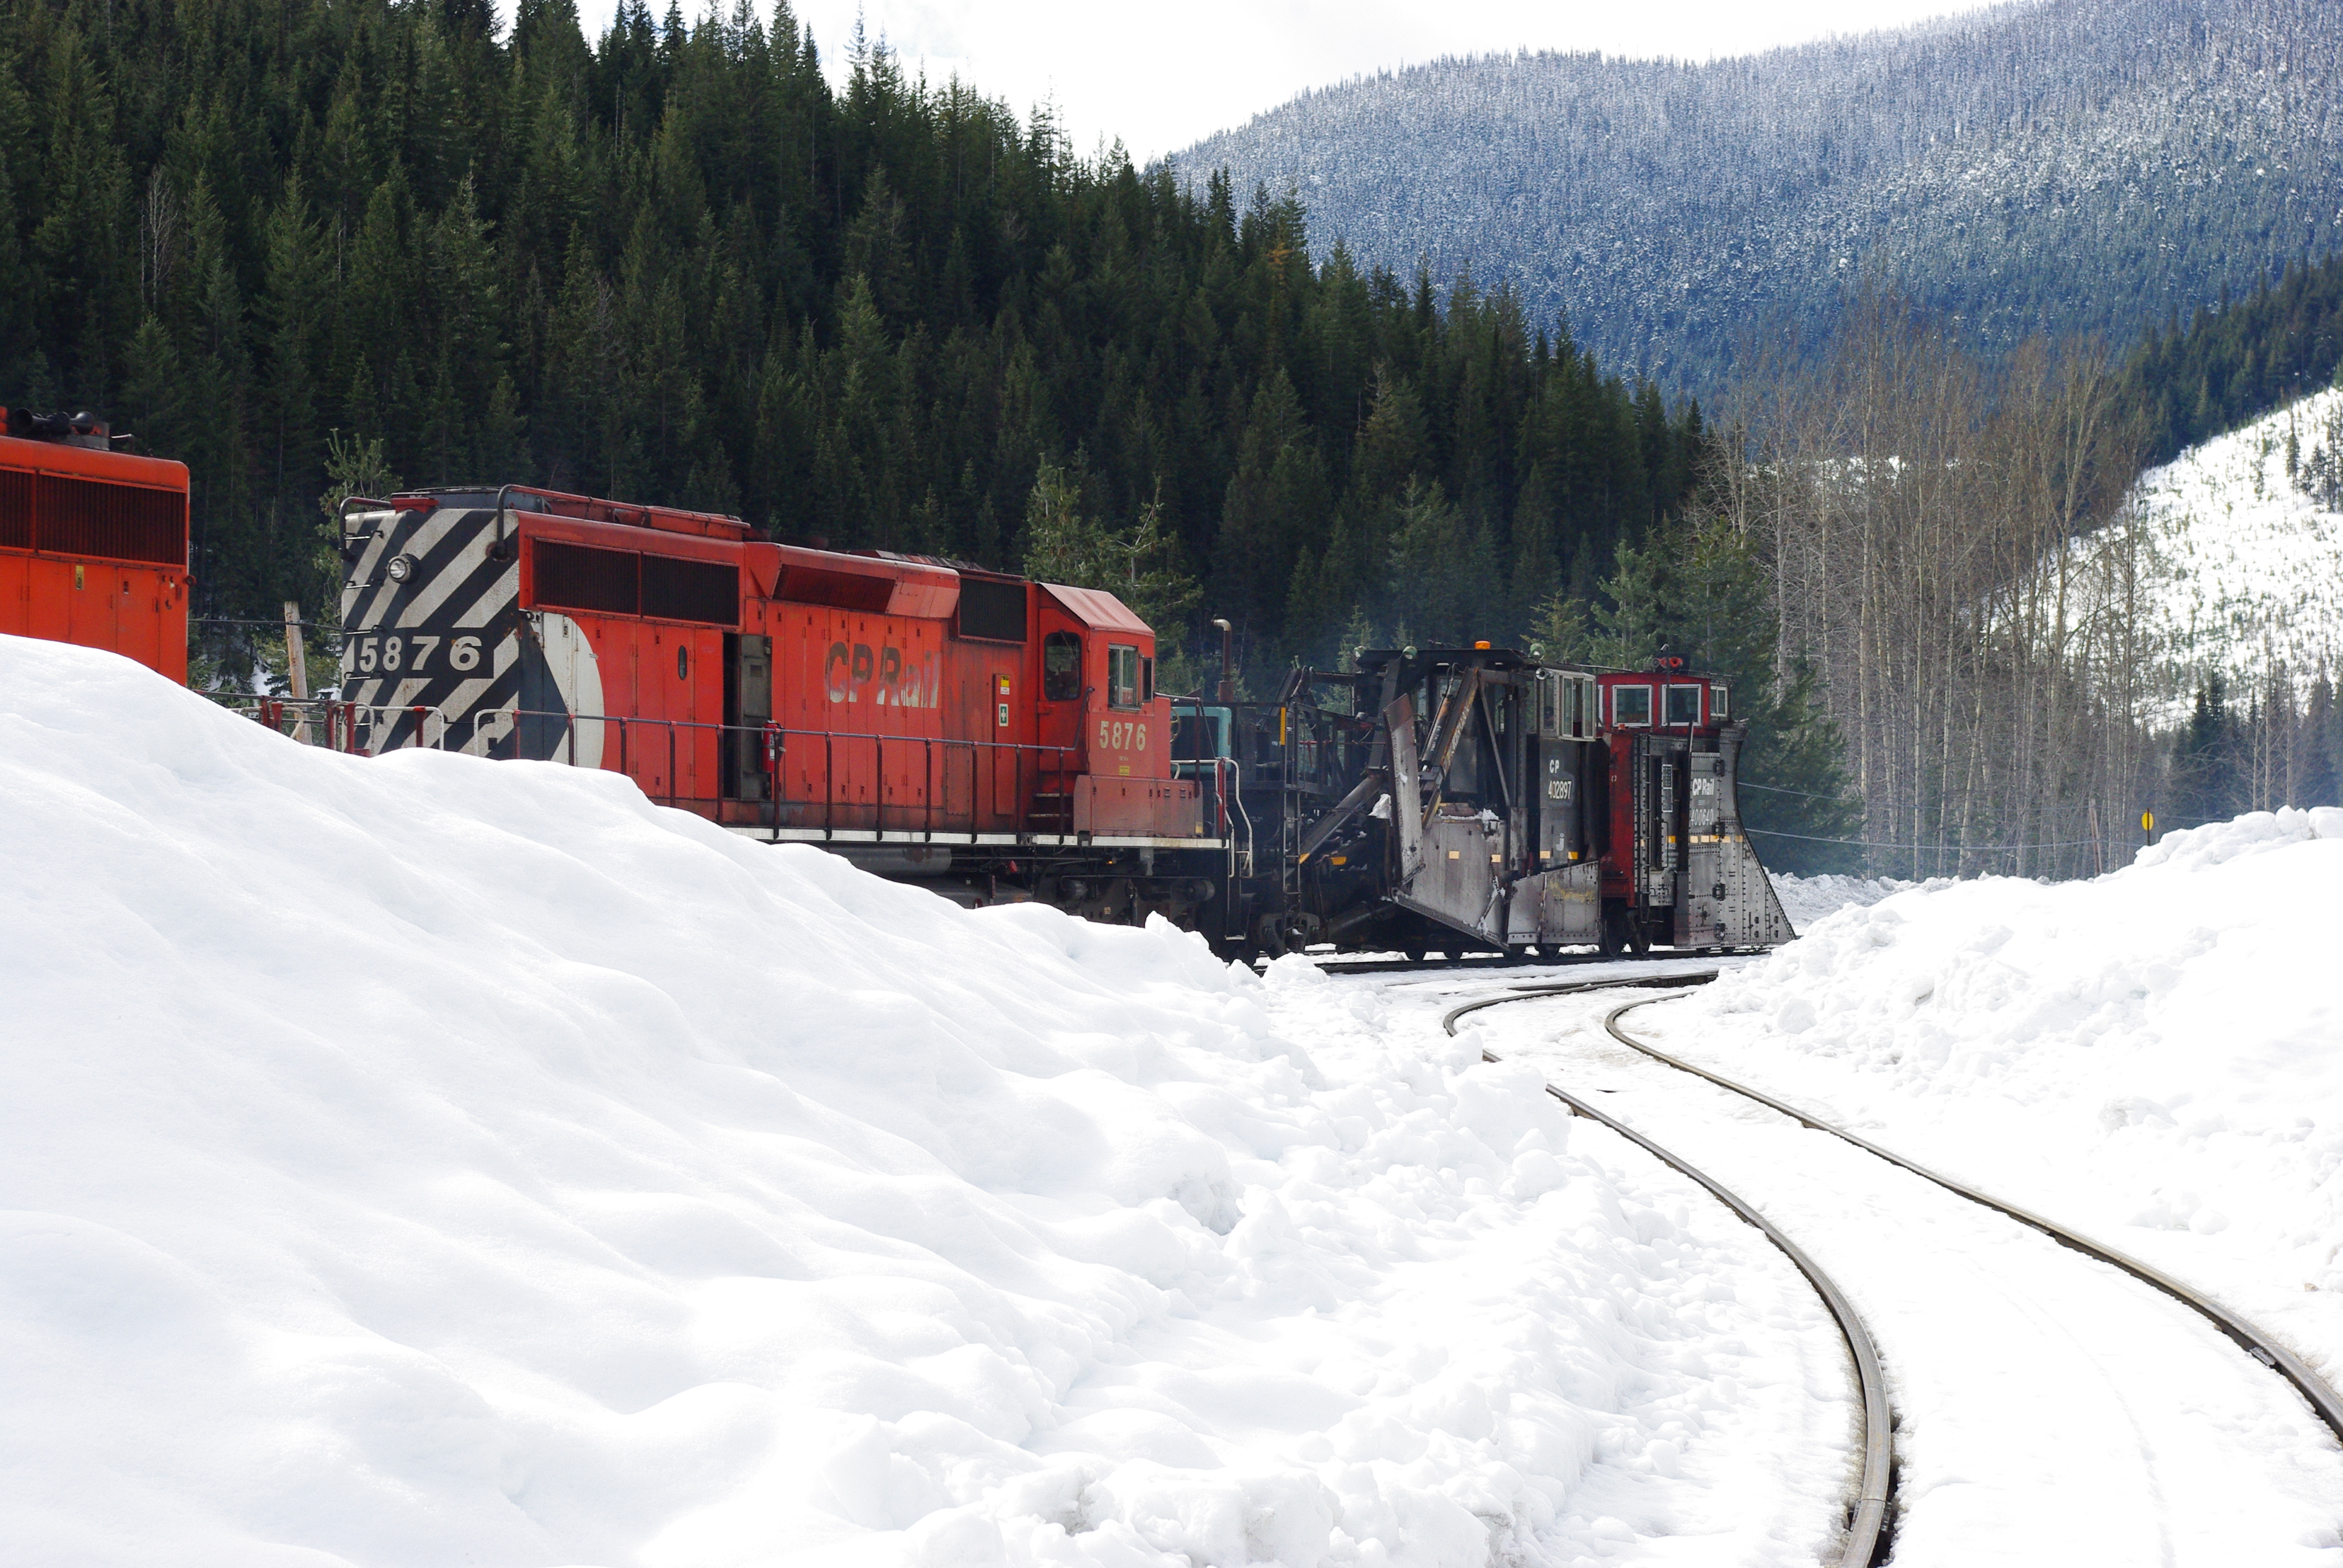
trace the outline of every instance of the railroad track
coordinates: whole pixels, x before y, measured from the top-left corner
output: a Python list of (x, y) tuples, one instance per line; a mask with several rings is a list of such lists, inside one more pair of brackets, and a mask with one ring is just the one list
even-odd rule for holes
[[(2153, 1287), (2199, 1314), (2256, 1362), (2288, 1381), (2337, 1440), (2343, 1441), (2343, 1401), (2301, 1359), (2236, 1312), (2151, 1266), (2039, 1215), (1955, 1180), (1762, 1091), (1662, 1051), (1630, 1035), (1619, 1023), (1624, 1013), (1666, 997), (1625, 1001), (1604, 1015), (1604, 1029), (1619, 1044), (1666, 1067), (1693, 1076), (1846, 1143), (1972, 1203), (1995, 1211)], [(1751, 1205), (1683, 1158), (1557, 1085), (1547, 1091), (1574, 1112), (1610, 1128), (1704, 1188), (1779, 1248), (1813, 1284), (1845, 1340), (1860, 1393), (1859, 1478), (1845, 1509), (1837, 1568), (1863, 1568), (1885, 1561), (1891, 1547), (1896, 1477), (1892, 1436), (1896, 1422), (1875, 1344), (1845, 1292), (1810, 1258)], [(1718, 970), (1644, 978), (1518, 985), (1505, 994), (1466, 1001), (1444, 1013), (1442, 1025), (1452, 1037), (1466, 1014), (1505, 1004), (1616, 989), (1681, 988), (1714, 980)]]
[[(1473, 972), (1523, 969), (1567, 968), (1588, 965), (1696, 961), (1729, 955), (1757, 955), (1770, 950), (1755, 949), (1656, 950), (1641, 954), (1627, 952), (1607, 955), (1591, 949), (1533, 955), (1515, 953), (1473, 952), (1448, 958), (1413, 960), (1403, 958), (1354, 958), (1329, 952), (1303, 953), (1330, 977), (1398, 972)], [(1255, 962), (1264, 966), (1271, 960), (1264, 959)]]

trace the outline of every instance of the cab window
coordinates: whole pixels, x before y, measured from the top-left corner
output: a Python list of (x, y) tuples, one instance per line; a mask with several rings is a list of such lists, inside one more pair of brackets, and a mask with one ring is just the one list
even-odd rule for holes
[(1136, 646), (1110, 644), (1108, 651), (1109, 697), (1110, 707), (1135, 710), (1141, 704), (1140, 653)]
[(1695, 684), (1671, 684), (1665, 689), (1665, 706), (1664, 721), (1667, 726), (1698, 726), (1701, 716), (1701, 688)]
[(1652, 721), (1652, 689), (1648, 685), (1614, 687), (1611, 693), (1612, 722), (1616, 727), (1648, 727)]
[(1719, 684), (1711, 686), (1710, 690), (1711, 720), (1715, 723), (1722, 723), (1728, 719), (1730, 715), (1729, 690), (1727, 687)]
[(1078, 701), (1081, 693), (1081, 639), (1076, 633), (1060, 631), (1048, 634), (1043, 642), (1042, 696), (1046, 701)]

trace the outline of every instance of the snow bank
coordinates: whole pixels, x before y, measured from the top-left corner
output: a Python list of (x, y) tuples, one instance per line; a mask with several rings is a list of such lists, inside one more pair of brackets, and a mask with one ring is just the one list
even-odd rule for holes
[[(109, 656), (0, 636), (0, 856), (13, 878), (0, 917), (0, 1538), (11, 1561), (250, 1565), (642, 1563), (1474, 1564), (1613, 1554), (1660, 1520), (1621, 1521), (1622, 1478), (1663, 1473), (1767, 1371), (1745, 1366), (1715, 1279), (1582, 1159), (1538, 1075), (1424, 1032), (1402, 1048), (1295, 960), (1255, 981), (1172, 929), (1108, 930), (1032, 907), (970, 914), (809, 849), (761, 848), (648, 802), (618, 776), (411, 751), (370, 763), (297, 747)], [(1835, 1435), (1842, 1392), (1776, 1389)]]
[(1642, 1015), (1688, 1053), (1842, 1115), (1910, 1154), (2067, 1221), (2207, 1285), (2288, 1334), (2315, 1362), (2342, 1368), (2343, 1228), (2343, 1009), (2338, 1003), (2337, 957), (2343, 944), (2343, 809), (2262, 813), (2167, 836), (2128, 868), (2089, 881), (2047, 885), (2006, 878), (1935, 883), (1828, 916), (1765, 960), (1725, 976), (1698, 999)]
[(1804, 877), (1790, 873), (1769, 872), (1776, 895), (1795, 930), (1803, 931), (1812, 923), (1843, 908), (1867, 906), (1918, 885), (1910, 881), (1883, 877), (1866, 878), (1827, 873)]

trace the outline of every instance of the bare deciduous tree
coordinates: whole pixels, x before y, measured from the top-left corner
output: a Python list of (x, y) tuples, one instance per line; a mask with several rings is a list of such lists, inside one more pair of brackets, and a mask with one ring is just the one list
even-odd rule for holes
[(2118, 405), (2110, 366), (2096, 344), (2026, 345), (1992, 369), (1964, 350), (1949, 329), (1920, 323), (1895, 295), (1875, 286), (1858, 294), (1834, 343), (1798, 369), (1768, 367), (1729, 423), (1745, 447), (1725, 480), (1727, 512), (1758, 541), (1774, 574), (1780, 658), (1813, 661), (1850, 752), (1848, 772), (1864, 800), (1870, 863), (1903, 874), (2077, 875), (2120, 863), (2153, 771), (2143, 648), (2136, 627), (2142, 531), (2129, 501), (2142, 442)]

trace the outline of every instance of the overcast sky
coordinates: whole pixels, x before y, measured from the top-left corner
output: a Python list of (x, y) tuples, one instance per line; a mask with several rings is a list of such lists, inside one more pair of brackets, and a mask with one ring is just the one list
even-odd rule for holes
[[(1977, 6), (1941, 0), (1184, 0), (1172, 6), (1094, 0), (798, 0), (796, 14), (813, 31), (829, 75), (838, 80), (859, 12), (870, 36), (884, 36), (910, 66), (940, 82), (954, 73), (1023, 114), (1045, 98), (1054, 103), (1080, 153), (1119, 136), (1141, 163), (1282, 104), (1303, 89), (1448, 55), (1544, 48), (1704, 59), (1841, 34), (1893, 27)], [(614, 0), (578, 0), (589, 37), (607, 28)], [(705, 11), (708, 0), (682, 0), (688, 16)], [(752, 0), (769, 18), (771, 0)]]

